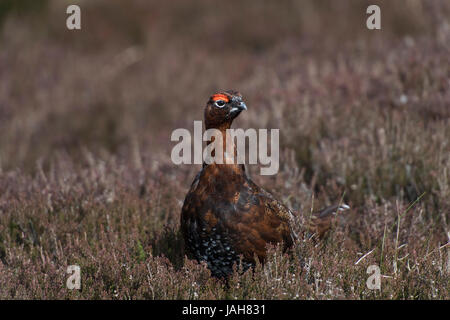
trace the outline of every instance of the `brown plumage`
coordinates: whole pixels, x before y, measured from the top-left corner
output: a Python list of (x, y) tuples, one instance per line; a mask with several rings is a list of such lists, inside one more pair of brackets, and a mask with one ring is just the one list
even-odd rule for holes
[[(205, 261), (214, 276), (219, 277), (227, 277), (232, 271), (233, 263), (239, 263), (239, 256), (242, 255), (243, 268), (247, 269), (255, 264), (255, 255), (261, 262), (265, 261), (267, 244), (284, 243), (284, 249), (291, 247), (296, 237), (291, 227), (294, 215), (287, 207), (278, 201), (269, 193), (255, 184), (246, 174), (244, 164), (227, 164), (225, 158), (236, 151), (234, 144), (226, 132), (240, 112), (247, 109), (239, 92), (227, 91), (213, 95), (209, 100), (205, 109), (205, 123), (206, 129), (217, 129), (221, 131), (224, 138), (224, 164), (213, 163), (209, 164), (204, 164), (202, 170), (197, 174), (185, 199), (181, 214), (181, 230), (183, 234), (188, 255), (199, 261)], [(332, 213), (344, 207), (335, 206), (329, 208), (314, 216), (309, 225), (309, 230), (321, 236), (328, 230), (331, 224)]]

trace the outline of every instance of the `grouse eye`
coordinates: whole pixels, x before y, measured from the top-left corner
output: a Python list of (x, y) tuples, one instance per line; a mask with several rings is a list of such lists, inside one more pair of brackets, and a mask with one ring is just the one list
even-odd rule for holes
[(217, 100), (216, 102), (215, 100), (215, 104), (214, 102), (215, 106), (216, 106), (220, 108), (221, 108), (225, 105), (225, 101), (223, 100)]

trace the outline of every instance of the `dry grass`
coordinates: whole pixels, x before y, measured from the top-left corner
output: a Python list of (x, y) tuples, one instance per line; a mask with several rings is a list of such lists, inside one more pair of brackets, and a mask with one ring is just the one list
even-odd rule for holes
[[(0, 259), (0, 298), (167, 299), (381, 299), (449, 299), (448, 246), (450, 235), (450, 4), (446, 1), (378, 1), (382, 9), (382, 31), (367, 31), (364, 10), (369, 2), (288, 1), (283, 7), (272, 2), (247, 2), (175, 1), (162, 5), (155, 1), (78, 1), (82, 7), (83, 31), (70, 32), (65, 29), (65, 2), (55, 1), (5, 1), (0, 8)], [(268, 263), (242, 275), (236, 272), (228, 286), (210, 277), (206, 267), (185, 259), (178, 229), (181, 204), (199, 166), (174, 166), (170, 160), (170, 133), (177, 127), (193, 128), (193, 120), (202, 119), (202, 107), (213, 90), (233, 88), (242, 92), (249, 108), (236, 122), (236, 127), (281, 128), (281, 167), (278, 176), (258, 177), (256, 167), (250, 168), (254, 179), (301, 215), (296, 227), (300, 233), (314, 202), (314, 208), (339, 201), (342, 194), (353, 210), (339, 218), (335, 231), (322, 243), (300, 239), (289, 256), (272, 247)], [(366, 268), (373, 263), (379, 265), (383, 275), (381, 292), (366, 289)], [(82, 291), (66, 290), (66, 267), (78, 263), (82, 273)]]

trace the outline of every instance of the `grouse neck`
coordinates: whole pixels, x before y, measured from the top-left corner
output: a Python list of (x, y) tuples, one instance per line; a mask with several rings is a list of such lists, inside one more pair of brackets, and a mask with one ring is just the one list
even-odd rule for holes
[(216, 136), (212, 135), (210, 140), (207, 142), (207, 146), (214, 142), (214, 148), (211, 152), (211, 156), (216, 157), (216, 150), (222, 150), (222, 155), (218, 155), (219, 159), (213, 163), (215, 165), (231, 167), (235, 169), (240, 171), (244, 171), (244, 164), (238, 164), (237, 153), (237, 148), (234, 142), (234, 139), (229, 130), (231, 125), (227, 123), (226, 124), (219, 126), (215, 128), (210, 128), (206, 127), (206, 129), (213, 129), (217, 130), (216, 133), (220, 133), (219, 138), (216, 142)]

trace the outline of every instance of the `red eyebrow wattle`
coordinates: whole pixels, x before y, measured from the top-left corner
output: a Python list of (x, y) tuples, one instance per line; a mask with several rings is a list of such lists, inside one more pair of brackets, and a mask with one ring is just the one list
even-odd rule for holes
[(229, 98), (226, 95), (222, 94), (214, 94), (212, 97), (213, 102), (214, 101), (223, 100), (226, 102), (229, 102)]

